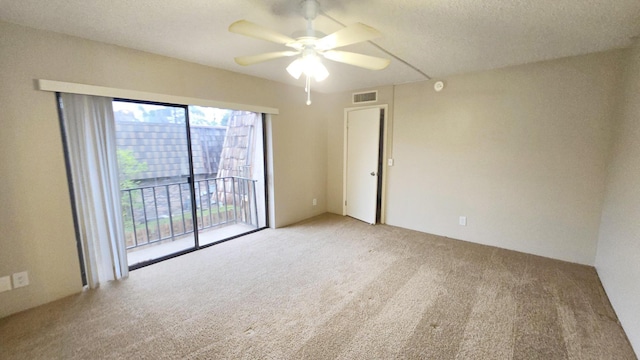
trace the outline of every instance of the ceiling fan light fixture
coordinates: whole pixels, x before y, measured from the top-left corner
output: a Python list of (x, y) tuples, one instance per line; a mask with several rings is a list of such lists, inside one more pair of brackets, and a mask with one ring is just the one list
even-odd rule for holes
[(310, 66), (311, 71), (309, 72), (308, 76), (312, 76), (316, 81), (320, 82), (324, 80), (329, 76), (329, 72), (319, 59), (317, 61), (313, 62)]
[(329, 73), (326, 67), (325, 67), (317, 56), (318, 55), (312, 54), (314, 55), (306, 55), (293, 61), (286, 69), (289, 74), (296, 79), (299, 79), (303, 73), (308, 77), (312, 77), (318, 82), (322, 81), (328, 77)]
[(302, 60), (303, 59), (299, 58), (295, 60), (294, 60), (286, 69), (289, 74), (295, 79), (299, 79), (303, 71), (303, 65)]

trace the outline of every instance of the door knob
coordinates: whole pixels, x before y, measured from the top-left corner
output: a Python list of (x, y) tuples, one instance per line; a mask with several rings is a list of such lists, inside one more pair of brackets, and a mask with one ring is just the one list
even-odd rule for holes
[(376, 175), (375, 172), (371, 172), (370, 174), (371, 176), (375, 176)]

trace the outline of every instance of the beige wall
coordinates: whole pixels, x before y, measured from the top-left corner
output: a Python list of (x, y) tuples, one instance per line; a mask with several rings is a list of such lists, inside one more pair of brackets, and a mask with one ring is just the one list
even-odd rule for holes
[[(33, 81), (38, 78), (160, 93), (279, 108), (281, 113), (272, 120), (273, 172), (271, 178), (275, 191), (275, 226), (283, 226), (326, 211), (326, 114), (321, 111), (324, 102), (322, 94), (314, 94), (314, 106), (304, 106), (304, 90), (277, 83), (146, 53), (48, 32), (40, 31), (0, 22), (0, 173), (2, 185), (0, 191), (0, 277), (21, 271), (29, 271), (31, 286), (0, 293), (0, 317), (81, 291), (81, 284), (58, 119), (54, 94), (35, 90)], [(318, 198), (318, 206), (311, 206), (313, 197)]]
[[(388, 98), (380, 99), (393, 105), (388, 158), (394, 158), (395, 166), (387, 168), (387, 224), (584, 264), (594, 264), (601, 206), (603, 197), (607, 155), (610, 147), (611, 127), (623, 51), (613, 51), (446, 78), (446, 87), (440, 94), (433, 91), (433, 80), (380, 89)], [(328, 122), (328, 211), (341, 213), (342, 189), (342, 114), (337, 114)], [(459, 216), (467, 216), (468, 226), (458, 226)], [(348, 94), (340, 94), (340, 98), (350, 99)]]
[[(603, 198), (607, 156), (610, 146), (611, 128), (617, 85), (620, 74), (622, 52), (613, 51), (448, 78), (445, 89), (439, 93), (432, 91), (432, 81), (396, 86), (395, 98), (393, 155), (396, 165), (389, 169), (387, 213), (387, 223), (449, 237), (585, 264), (594, 264), (601, 206)], [(468, 226), (458, 226), (459, 216), (467, 216)]]
[(629, 52), (625, 81), (622, 85), (624, 93), (620, 100), (619, 124), (615, 132), (614, 143), (607, 181), (607, 189), (603, 209), (596, 261), (596, 267), (605, 289), (636, 352), (640, 355), (640, 189), (640, 43)]

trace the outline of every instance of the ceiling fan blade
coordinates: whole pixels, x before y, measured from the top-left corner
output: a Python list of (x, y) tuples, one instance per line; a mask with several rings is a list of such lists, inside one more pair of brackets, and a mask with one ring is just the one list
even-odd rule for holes
[(320, 50), (328, 50), (356, 43), (371, 40), (380, 37), (381, 33), (377, 30), (369, 26), (362, 23), (356, 23), (346, 27), (320, 39), (316, 42), (316, 48)]
[(256, 64), (262, 62), (275, 59), (277, 58), (293, 56), (297, 55), (301, 52), (295, 51), (281, 51), (277, 52), (273, 52), (254, 55), (235, 57), (234, 59), (237, 64), (245, 66), (250, 65)]
[(324, 57), (330, 60), (343, 63), (360, 67), (371, 70), (381, 70), (385, 68), (390, 64), (390, 60), (388, 59), (381, 58), (362, 54), (350, 52), (331, 50), (333, 51), (327, 51), (323, 53)]
[(295, 39), (277, 32), (268, 28), (256, 24), (245, 20), (240, 20), (233, 23), (229, 26), (229, 31), (235, 33), (251, 37), (276, 43), (285, 45), (289, 43), (295, 42)]

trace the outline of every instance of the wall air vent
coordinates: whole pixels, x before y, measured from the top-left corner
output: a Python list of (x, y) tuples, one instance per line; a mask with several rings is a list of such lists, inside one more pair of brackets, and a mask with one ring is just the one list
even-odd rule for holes
[(353, 93), (353, 104), (371, 103), (379, 101), (377, 99), (378, 91), (369, 91), (367, 92)]

